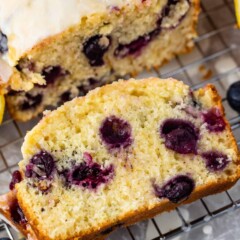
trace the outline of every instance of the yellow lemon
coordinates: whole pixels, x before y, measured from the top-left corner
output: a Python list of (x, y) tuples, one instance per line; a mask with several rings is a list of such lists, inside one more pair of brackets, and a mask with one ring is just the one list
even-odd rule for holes
[(3, 118), (5, 106), (5, 99), (3, 95), (0, 95), (0, 125), (1, 123)]
[(237, 24), (240, 29), (240, 0), (234, 0), (235, 10), (236, 11), (237, 23)]

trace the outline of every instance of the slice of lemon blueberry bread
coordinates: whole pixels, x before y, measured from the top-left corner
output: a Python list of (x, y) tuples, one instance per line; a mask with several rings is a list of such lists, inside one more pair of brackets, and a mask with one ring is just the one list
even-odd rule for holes
[(192, 92), (189, 87), (181, 82), (173, 79), (162, 80), (155, 78), (141, 80), (120, 81), (91, 91), (86, 97), (76, 98), (52, 112), (48, 112), (35, 128), (26, 135), (22, 148), (23, 158), (19, 165), (23, 178), (22, 182), (16, 184), (17, 198), (26, 218), (39, 239), (57, 240), (76, 239), (93, 239), (107, 233), (116, 227), (128, 225), (161, 212), (171, 210), (183, 203), (188, 203), (207, 195), (217, 193), (225, 190), (232, 186), (238, 179), (240, 175), (238, 149), (229, 125), (225, 118), (220, 98), (212, 85), (208, 85), (204, 88)]
[[(188, 51), (193, 45), (193, 39), (195, 35), (195, 26), (199, 10), (199, 0), (110, 0), (71, 0), (67, 1), (63, 0), (54, 1), (44, 0), (12, 0), (8, 2), (0, 1), (0, 51), (1, 55), (0, 66), (0, 78), (5, 88), (10, 91), (7, 97), (7, 102), (11, 113), (17, 120), (27, 120), (38, 114), (49, 105), (56, 105), (77, 96), (85, 94), (88, 90), (112, 81), (128, 74), (135, 74), (145, 69), (158, 67), (179, 53)], [(32, 19), (26, 22), (25, 19)]]

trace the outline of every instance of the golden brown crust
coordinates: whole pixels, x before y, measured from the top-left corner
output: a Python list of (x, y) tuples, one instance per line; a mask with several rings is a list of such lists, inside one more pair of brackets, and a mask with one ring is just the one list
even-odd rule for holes
[[(16, 200), (16, 191), (11, 191), (4, 195), (1, 195), (0, 198), (0, 214), (1, 214), (7, 219), (10, 224), (16, 228), (20, 232), (25, 236), (26, 236), (28, 240), (40, 240), (40, 238), (37, 238), (33, 230), (29, 224), (26, 224), (24, 228), (22, 225), (14, 223), (12, 219), (11, 220), (10, 209), (10, 204)], [(101, 234), (93, 240), (102, 240), (106, 239), (109, 234), (109, 233), (107, 234)], [(74, 240), (73, 238), (72, 240)]]
[(216, 89), (214, 85), (209, 84), (207, 85), (206, 85), (204, 89), (200, 89), (199, 91), (204, 91), (210, 89), (212, 93), (212, 98), (215, 103), (215, 107), (216, 105), (220, 111), (222, 116), (224, 116), (224, 120), (226, 125), (227, 131), (229, 132), (229, 136), (228, 137), (230, 138), (231, 146), (237, 154), (238, 156), (237, 161), (234, 163), (239, 166), (237, 170), (238, 171), (237, 174), (239, 177), (240, 179), (240, 154), (236, 140), (234, 137), (231, 127), (225, 116), (225, 112), (222, 104), (222, 100)]
[(0, 196), (0, 213), (10, 221), (12, 221), (11, 218), (10, 213), (9, 211), (11, 202), (13, 202), (16, 197), (15, 193), (11, 192), (8, 193), (4, 195)]
[[(178, 204), (175, 204), (166, 199), (161, 201), (150, 208), (143, 208), (138, 210), (138, 211), (126, 213), (127, 214), (123, 215), (115, 222), (110, 223), (106, 222), (100, 226), (100, 230), (91, 231), (91, 233), (87, 233), (83, 235), (76, 236), (78, 239), (85, 240), (100, 239), (95, 237), (98, 236), (103, 239), (105, 239), (105, 235), (103, 238), (100, 233), (105, 231), (105, 230), (115, 226), (120, 223), (124, 226), (128, 226), (134, 224), (139, 221), (145, 220), (153, 217), (163, 212), (173, 210), (181, 205), (190, 203), (196, 201), (196, 200), (206, 196), (219, 193), (227, 190), (233, 186), (236, 182), (240, 176), (238, 175), (228, 181), (223, 181), (216, 183), (211, 183), (207, 185), (196, 188), (189, 198), (185, 201)], [(47, 236), (42, 235), (42, 233), (37, 231), (34, 227), (37, 222), (36, 220), (30, 223), (35, 232), (38, 237), (37, 239), (46, 240), (53, 240)], [(27, 216), (31, 217), (31, 213), (27, 209), (23, 209)], [(21, 196), (18, 196), (19, 201), (21, 206), (24, 206), (22, 201)], [(62, 238), (55, 238), (54, 240), (62, 240)], [(72, 238), (68, 238), (69, 240)]]
[[(124, 216), (116, 224), (112, 223), (104, 226), (102, 231), (120, 224), (118, 223), (122, 221), (122, 225), (127, 226), (131, 225), (139, 221), (147, 219), (153, 217), (158, 214), (164, 211), (170, 211), (183, 204), (186, 204), (194, 201), (204, 196), (209, 195), (227, 190), (235, 184), (235, 182), (227, 182), (223, 183), (219, 183), (218, 185), (205, 186), (204, 188), (196, 189), (190, 198), (180, 204), (174, 204), (166, 200), (164, 203), (156, 205), (151, 209), (142, 209), (137, 212), (129, 213)], [(25, 229), (20, 226), (13, 223), (10, 217), (9, 211), (5, 209), (6, 204), (9, 205), (9, 201), (15, 199), (15, 193), (11, 192), (6, 195), (0, 197), (0, 211), (20, 232), (26, 236), (29, 236), (29, 239), (34, 240), (46, 239), (44, 238), (37, 238), (34, 233), (30, 226), (27, 226), (27, 229)], [(104, 240), (109, 234), (103, 235), (100, 233), (98, 237), (94, 238), (96, 240)], [(81, 239), (92, 239), (91, 235), (86, 238)]]

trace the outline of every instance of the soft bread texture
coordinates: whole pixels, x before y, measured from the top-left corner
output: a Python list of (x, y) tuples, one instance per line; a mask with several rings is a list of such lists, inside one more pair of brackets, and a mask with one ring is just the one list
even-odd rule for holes
[[(85, 97), (77, 98), (67, 103), (53, 112), (48, 112), (35, 128), (26, 135), (22, 150), (24, 159), (19, 164), (22, 175), (28, 175), (27, 170), (38, 154), (44, 151), (51, 155), (55, 162), (56, 167), (50, 180), (33, 178), (25, 176), (23, 181), (16, 185), (18, 201), (30, 225), (38, 238), (42, 240), (93, 239), (103, 236), (106, 232), (120, 226), (126, 226), (155, 215), (162, 212), (171, 210), (182, 204), (189, 203), (204, 196), (220, 192), (229, 189), (238, 179), (240, 174), (238, 149), (229, 125), (225, 119), (220, 97), (212, 85), (208, 85), (202, 89), (192, 92), (188, 86), (179, 81), (172, 79), (163, 80), (155, 78), (141, 80), (120, 81), (92, 91)], [(190, 122), (199, 128), (199, 137), (197, 145), (197, 152), (193, 154), (181, 154), (166, 147), (166, 143), (160, 133), (160, 126), (168, 118), (180, 119)], [(82, 165), (86, 159), (86, 152), (88, 157), (91, 155), (93, 161), (106, 169), (113, 165), (114, 173), (109, 180), (92, 189), (85, 185), (67, 184), (61, 172), (65, 169), (70, 169), (75, 165)], [(104, 120), (110, 116), (116, 116), (127, 122), (131, 127), (131, 138), (126, 145), (112, 150), (103, 140), (100, 133)], [(158, 195), (154, 185), (163, 186), (170, 180), (179, 175), (191, 176), (194, 182), (194, 187), (189, 196), (179, 201), (174, 201)], [(213, 108), (218, 110), (225, 125), (221, 132), (210, 132), (206, 123), (202, 119), (201, 114), (197, 116), (193, 114), (193, 99), (195, 103), (194, 109), (202, 113)], [(209, 170), (201, 153), (217, 150), (228, 157), (228, 163), (223, 169), (216, 171)], [(51, 186), (47, 191), (42, 191), (42, 186), (49, 186), (49, 181)], [(190, 105), (192, 111), (186, 111)], [(220, 158), (218, 163), (222, 163)]]
[[(193, 40), (196, 36), (196, 24), (199, 11), (199, 0), (192, 0), (189, 10), (186, 9), (187, 0), (180, 0), (173, 14), (164, 21), (164, 26), (171, 26), (168, 28), (161, 28), (161, 31), (149, 43), (134, 54), (130, 54), (122, 57), (117, 57), (114, 53), (120, 44), (129, 44), (154, 30), (160, 14), (166, 6), (168, 0), (149, 0), (147, 1), (141, 1), (140, 5), (131, 4), (115, 11), (91, 15), (83, 19), (77, 26), (73, 26), (69, 29), (60, 34), (48, 38), (38, 44), (20, 59), (18, 67), (14, 69), (10, 82), (11, 87), (14, 91), (22, 89), (28, 92), (17, 92), (11, 91), (7, 96), (7, 104), (10, 112), (13, 117), (18, 120), (25, 121), (35, 117), (50, 105), (55, 106), (63, 101), (61, 96), (67, 93), (70, 99), (82, 94), (91, 89), (111, 82), (129, 74), (134, 76), (145, 69), (158, 68), (162, 65), (170, 60), (177, 54), (189, 52), (193, 46)], [(91, 66), (88, 59), (83, 52), (84, 45), (92, 36), (105, 36), (102, 40), (106, 45), (109, 40), (106, 36), (111, 36), (109, 48), (103, 56), (104, 64), (101, 66)], [(51, 66), (60, 66), (65, 73), (58, 77), (53, 84), (49, 84), (46, 88), (38, 86), (45, 84), (45, 78), (42, 73), (45, 68)], [(40, 99), (36, 105), (28, 108), (22, 107), (25, 102), (37, 101), (31, 99), (37, 95), (41, 95)], [(144, 45), (145, 40), (141, 40), (137, 45)], [(185, 10), (186, 14), (182, 19), (181, 17)], [(78, 89), (84, 89), (83, 92)]]

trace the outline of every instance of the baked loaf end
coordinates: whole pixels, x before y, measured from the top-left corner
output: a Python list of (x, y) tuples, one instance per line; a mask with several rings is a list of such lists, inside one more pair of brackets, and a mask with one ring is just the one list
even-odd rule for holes
[[(113, 81), (129, 74), (133, 76), (145, 69), (157, 68), (171, 59), (177, 54), (188, 52), (193, 46), (193, 40), (196, 35), (195, 28), (199, 11), (199, 0), (151, 0), (145, 1), (137, 0), (131, 1), (115, 1), (126, 3), (119, 6), (113, 5), (113, 1), (101, 1), (101, 3), (107, 3), (111, 5), (103, 9), (94, 9), (94, 13), (83, 15), (79, 23), (71, 25), (57, 34), (48, 36), (35, 44), (30, 50), (25, 52), (9, 70), (12, 74), (9, 81), (12, 89), (7, 96), (7, 105), (12, 116), (17, 120), (26, 121), (41, 113), (49, 105), (56, 106), (75, 97), (83, 95), (91, 89)], [(52, 25), (55, 18), (51, 17), (45, 29)], [(66, 5), (63, 0), (59, 0), (57, 4)], [(38, 16), (31, 18), (34, 23), (38, 20)], [(35, 0), (42, 6), (45, 1)], [(25, 40), (25, 35), (18, 38)], [(66, 12), (65, 20), (70, 13)], [(97, 0), (90, 1), (99, 4)], [(0, 64), (0, 77), (2, 69)], [(78, 3), (83, 1), (73, 0)], [(7, 66), (3, 68), (7, 72)], [(90, 2), (85, 5), (89, 7)], [(36, 35), (30, 33), (31, 37)]]
[(154, 215), (161, 212), (171, 210), (184, 203), (188, 203), (207, 195), (216, 193), (226, 190), (236, 182), (240, 174), (238, 149), (228, 123), (225, 118), (220, 98), (213, 86), (209, 85), (197, 91), (191, 91), (188, 86), (179, 81), (172, 79), (163, 80), (154, 78), (149, 79), (122, 81), (93, 90), (85, 97), (75, 99), (45, 116), (35, 128), (27, 134), (22, 149), (24, 160), (20, 162), (20, 170), (24, 176), (23, 181), (16, 185), (18, 201), (35, 233), (42, 240), (62, 240), (75, 238), (84, 239), (93, 239), (110, 232), (116, 227), (125, 226)]

